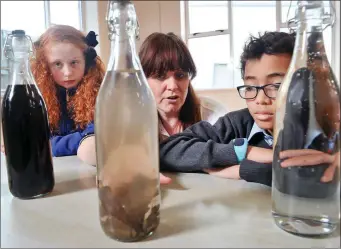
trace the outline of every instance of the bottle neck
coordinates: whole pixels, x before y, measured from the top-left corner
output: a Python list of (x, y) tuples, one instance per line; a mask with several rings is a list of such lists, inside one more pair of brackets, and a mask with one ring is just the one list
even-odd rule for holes
[(296, 38), (293, 59), (296, 67), (309, 67), (310, 62), (314, 60), (318, 57), (327, 60), (323, 37), (323, 30), (322, 26), (323, 22), (323, 6), (321, 1), (300, 1), (306, 3), (299, 5), (296, 15), (298, 27), (297, 28)]
[(135, 36), (129, 34), (124, 30), (117, 35), (115, 37), (114, 41), (112, 42), (111, 49), (111, 53), (113, 54), (113, 58), (111, 58), (112, 62), (112, 66), (113, 70), (138, 70), (140, 69), (139, 62), (136, 51)]
[(298, 31), (302, 32), (304, 31), (308, 33), (313, 32), (321, 32), (322, 34), (323, 28), (322, 30), (323, 18), (323, 3), (320, 1), (313, 2), (311, 1), (301, 1), (304, 2), (310, 2), (308, 3), (304, 3), (299, 5), (298, 8), (297, 13)]
[(112, 44), (111, 42), (111, 55), (109, 63), (109, 67), (116, 71), (121, 70), (125, 71), (128, 70), (141, 70), (139, 59), (136, 50), (135, 39), (137, 27), (137, 21), (135, 9), (133, 4), (129, 1), (111, 1), (109, 6), (108, 19), (109, 32), (111, 35)]
[(137, 22), (136, 14), (134, 6), (130, 1), (110, 1), (109, 6), (107, 18), (108, 20), (109, 34), (111, 41), (111, 54), (108, 66), (108, 68), (117, 71), (126, 71), (133, 70), (131, 71), (141, 70), (141, 66), (140, 61), (136, 52), (135, 37), (136, 36)]
[(21, 58), (19, 59), (11, 60), (9, 61), (11, 70), (9, 79), (11, 84), (14, 85), (22, 85), (31, 83), (32, 84), (34, 82), (30, 82), (29, 78), (33, 77), (30, 70), (30, 66), (28, 58)]

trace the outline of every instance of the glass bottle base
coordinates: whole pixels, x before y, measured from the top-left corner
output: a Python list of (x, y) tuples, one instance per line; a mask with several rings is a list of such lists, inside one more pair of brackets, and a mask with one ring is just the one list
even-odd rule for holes
[(126, 243), (132, 242), (136, 242), (147, 239), (149, 237), (155, 232), (155, 230), (151, 231), (148, 233), (139, 235), (139, 236), (126, 238), (120, 237), (118, 237), (113, 234), (109, 232), (104, 230), (104, 233), (110, 238), (120, 242), (128, 242)]
[(40, 198), (44, 197), (48, 195), (52, 192), (52, 191), (52, 190), (45, 193), (39, 194), (32, 196), (27, 197), (25, 196), (19, 196), (15, 195), (12, 193), (13, 196), (19, 199), (23, 200), (27, 200)]
[(338, 228), (338, 223), (332, 222), (327, 218), (319, 217), (291, 217), (283, 215), (273, 212), (272, 215), (277, 226), (286, 231), (293, 234), (302, 236), (313, 237), (326, 236), (334, 232)]

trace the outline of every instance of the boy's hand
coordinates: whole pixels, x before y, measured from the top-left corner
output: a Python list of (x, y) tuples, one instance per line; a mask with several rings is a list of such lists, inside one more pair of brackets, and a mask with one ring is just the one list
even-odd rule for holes
[(235, 166), (230, 166), (225, 168), (219, 169), (204, 169), (203, 171), (211, 175), (224, 178), (233, 179), (240, 179), (239, 171), (240, 167), (240, 165), (233, 165)]
[(0, 133), (1, 138), (0, 142), (1, 146), (1, 152), (5, 154), (5, 151), (3, 138), (2, 128), (1, 130), (1, 135)]
[(282, 167), (306, 166), (312, 166), (320, 164), (325, 163), (330, 165), (325, 171), (321, 179), (322, 182), (327, 182), (332, 181), (337, 167), (340, 167), (340, 152), (335, 153), (337, 154), (331, 155), (320, 151), (309, 149), (302, 149), (300, 150), (288, 150), (280, 152), (280, 159), (285, 159), (281, 164)]
[(160, 184), (163, 185), (171, 183), (172, 179), (166, 176), (161, 173), (160, 174)]
[(272, 163), (273, 159), (273, 151), (272, 149), (268, 149), (252, 146), (248, 146), (247, 155), (246, 153), (246, 158), (252, 161), (258, 162), (261, 163)]
[[(248, 146), (246, 157), (249, 160), (261, 163), (272, 163), (273, 159), (273, 153), (272, 149), (268, 149), (252, 146)], [(239, 172), (240, 168), (240, 165), (232, 165), (234, 166), (229, 166), (224, 168), (204, 169), (203, 171), (211, 175), (213, 175), (219, 177), (231, 179), (241, 179), (240, 176)]]
[(3, 144), (1, 144), (1, 152), (5, 154), (5, 149)]

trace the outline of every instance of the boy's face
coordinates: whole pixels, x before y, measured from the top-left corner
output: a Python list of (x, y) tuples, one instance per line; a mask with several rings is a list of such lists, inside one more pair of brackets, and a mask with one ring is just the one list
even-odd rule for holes
[[(287, 71), (290, 64), (291, 59), (291, 55), (287, 54), (271, 55), (264, 54), (260, 59), (253, 59), (246, 62), (245, 68), (244, 81), (244, 85), (257, 86), (262, 86), (268, 84), (272, 84), (281, 83)], [(274, 122), (275, 106), (275, 99), (270, 98), (266, 96), (263, 90), (259, 90), (258, 95), (253, 99), (247, 99), (246, 102), (248, 108), (257, 125), (261, 128), (271, 133), (272, 134)]]

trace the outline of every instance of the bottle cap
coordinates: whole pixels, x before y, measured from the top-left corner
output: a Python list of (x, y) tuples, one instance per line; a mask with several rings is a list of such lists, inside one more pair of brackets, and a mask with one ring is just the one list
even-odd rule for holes
[(13, 30), (12, 33), (12, 35), (20, 35), (24, 36), (25, 35), (25, 31), (23, 30)]

